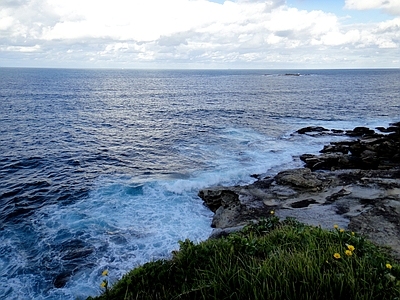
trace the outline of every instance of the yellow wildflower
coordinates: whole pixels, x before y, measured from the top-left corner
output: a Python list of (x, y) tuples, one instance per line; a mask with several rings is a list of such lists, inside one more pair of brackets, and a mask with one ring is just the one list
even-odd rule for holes
[(387, 270), (388, 269), (392, 269), (392, 265), (388, 263), (386, 265)]
[(338, 229), (339, 227), (336, 223), (334, 226), (335, 229)]
[(340, 231), (341, 233), (345, 231), (344, 229), (340, 229)]
[(108, 270), (105, 270), (102, 272), (102, 276), (108, 276)]
[(351, 245), (347, 245), (348, 250), (353, 251), (355, 250), (355, 247)]
[(106, 282), (104, 281), (99, 285), (103, 288), (107, 287), (106, 286)]
[(339, 253), (334, 253), (334, 255), (333, 255), (335, 259), (340, 259), (341, 257)]
[(346, 250), (345, 253), (347, 256), (352, 256), (352, 251), (348, 250)]
[(351, 232), (351, 235), (354, 236), (356, 234), (353, 232)]
[(272, 215), (275, 213), (272, 209), (270, 212), (271, 216)]

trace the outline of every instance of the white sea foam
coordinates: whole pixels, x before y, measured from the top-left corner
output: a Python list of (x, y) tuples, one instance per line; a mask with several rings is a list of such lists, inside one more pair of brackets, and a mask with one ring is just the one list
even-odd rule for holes
[[(211, 232), (210, 224), (211, 214), (202, 204), (200, 199), (196, 197), (196, 192), (192, 190), (178, 194), (164, 189), (165, 184), (162, 180), (149, 182), (138, 185), (132, 180), (123, 179), (114, 179), (115, 183), (103, 185), (99, 180), (98, 188), (93, 191), (88, 198), (69, 206), (61, 207), (57, 205), (49, 206), (41, 210), (35, 229), (45, 234), (41, 243), (54, 245), (74, 240), (82, 241), (82, 248), (92, 250), (91, 254), (84, 258), (84, 266), (79, 266), (78, 271), (69, 278), (65, 287), (49, 291), (53, 298), (57, 296), (73, 299), (78, 296), (96, 295), (100, 290), (99, 285), (102, 279), (100, 275), (102, 270), (108, 269), (111, 283), (134, 267), (154, 259), (166, 258), (170, 256), (171, 251), (178, 248), (178, 241), (188, 238), (195, 241), (205, 240)], [(61, 257), (54, 257), (60, 263), (69, 263)], [(109, 177), (104, 182), (110, 182)]]

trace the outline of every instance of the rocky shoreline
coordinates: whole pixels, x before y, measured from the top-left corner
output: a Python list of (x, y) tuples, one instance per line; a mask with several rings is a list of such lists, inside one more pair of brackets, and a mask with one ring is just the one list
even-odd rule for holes
[(304, 162), (304, 168), (285, 170), (272, 177), (258, 178), (255, 183), (244, 186), (214, 187), (201, 190), (199, 194), (205, 205), (215, 212), (211, 226), (215, 228), (211, 238), (228, 234), (241, 228), (246, 224), (269, 216), (272, 210), (280, 218), (293, 217), (302, 222), (331, 229), (335, 223), (342, 228), (354, 231), (364, 235), (377, 244), (390, 247), (395, 257), (400, 260), (400, 121), (386, 128), (380, 127), (375, 130), (364, 127), (357, 127), (350, 131), (332, 130), (321, 127), (307, 127), (299, 130), (294, 134), (323, 135), (343, 135), (348, 139), (341, 142), (333, 142), (323, 148), (320, 155), (304, 154), (299, 158)]

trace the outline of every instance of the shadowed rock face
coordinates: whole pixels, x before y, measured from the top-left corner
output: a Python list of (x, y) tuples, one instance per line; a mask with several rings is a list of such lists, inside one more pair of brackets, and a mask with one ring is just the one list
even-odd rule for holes
[[(305, 168), (286, 170), (271, 178), (260, 178), (254, 183), (246, 186), (224, 187), (215, 187), (201, 190), (199, 195), (210, 209), (215, 212), (212, 224), (216, 229), (216, 235), (222, 235), (248, 223), (270, 215), (271, 209), (281, 218), (294, 217), (302, 222), (331, 229), (336, 224), (365, 235), (374, 242), (392, 247), (395, 257), (400, 258), (400, 123), (394, 123), (387, 129), (380, 129), (381, 132), (391, 132), (383, 135), (367, 128), (358, 127), (346, 134), (359, 139), (335, 143), (325, 146), (320, 155), (303, 155), (302, 159), (305, 163)], [(321, 134), (330, 132), (336, 135), (335, 131), (318, 129)]]
[[(378, 134), (373, 130), (363, 127), (358, 127), (351, 131), (347, 131), (346, 135), (352, 137), (358, 137), (358, 139), (350, 141), (336, 142), (326, 145), (320, 152), (323, 154), (319, 155), (305, 154), (300, 157), (307, 167), (313, 170), (326, 170), (349, 169), (389, 169), (400, 166), (400, 130), (399, 123), (395, 123), (387, 129), (379, 128), (381, 132), (390, 132), (390, 134)], [(304, 132), (300, 130), (297, 132)]]

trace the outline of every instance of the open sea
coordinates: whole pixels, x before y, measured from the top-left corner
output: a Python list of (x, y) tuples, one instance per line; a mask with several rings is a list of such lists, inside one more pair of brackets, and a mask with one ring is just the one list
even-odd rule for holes
[[(202, 188), (217, 185), (247, 184), (254, 181), (252, 174), (274, 174), (283, 169), (302, 166), (297, 156), (304, 153), (317, 153), (326, 142), (344, 137), (316, 137), (294, 134), (297, 129), (311, 125), (337, 129), (352, 129), (357, 126), (387, 126), (392, 122), (400, 121), (400, 69), (338, 70), (99, 70), (0, 68), (0, 299), (84, 299), (101, 293), (102, 271), (108, 269), (111, 284), (135, 266), (160, 258), (168, 258), (172, 250), (178, 249), (178, 241), (188, 238), (197, 242), (207, 239), (212, 230), (210, 226), (212, 215), (196, 194)], [(288, 72), (301, 76), (285, 76)]]

